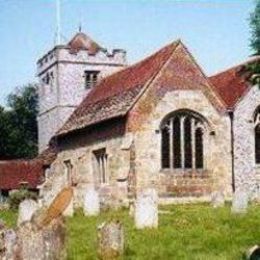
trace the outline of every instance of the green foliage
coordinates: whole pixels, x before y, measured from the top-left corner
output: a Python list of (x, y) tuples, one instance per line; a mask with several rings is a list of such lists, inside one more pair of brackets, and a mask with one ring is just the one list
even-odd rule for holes
[(10, 228), (14, 228), (16, 224), (17, 220), (17, 211), (13, 210), (0, 210), (0, 219), (4, 221), (5, 225)]
[(9, 199), (10, 208), (13, 210), (17, 210), (19, 206), (19, 205), (23, 200), (27, 199), (31, 199), (36, 200), (37, 198), (37, 194), (34, 192), (28, 191), (27, 189), (23, 188), (10, 194)]
[(0, 140), (0, 159), (28, 158), (31, 158), (37, 155), (37, 119), (38, 105), (37, 86), (32, 84), (31, 84), (19, 89), (15, 93), (8, 95), (8, 104), (9, 108), (7, 110), (0, 106), (0, 133), (1, 131)]
[[(254, 51), (254, 55), (260, 55), (260, 0), (255, 0), (255, 8), (253, 12), (251, 13), (250, 18), (251, 36), (250, 45), (253, 51)], [(260, 88), (260, 66), (259, 61), (255, 61), (257, 62), (252, 63), (247, 66), (247, 70), (251, 73), (250, 82), (254, 85), (258, 85)]]
[(251, 13), (250, 18), (251, 36), (251, 40), (250, 44), (255, 53), (255, 54), (259, 55), (260, 53), (260, 0), (256, 0), (256, 3), (254, 11)]

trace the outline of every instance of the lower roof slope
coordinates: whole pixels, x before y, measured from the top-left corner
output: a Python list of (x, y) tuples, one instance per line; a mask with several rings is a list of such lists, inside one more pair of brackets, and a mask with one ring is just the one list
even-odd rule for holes
[(21, 184), (27, 183), (29, 188), (34, 189), (36, 189), (39, 184), (43, 181), (43, 170), (42, 163), (38, 160), (34, 159), (36, 160), (18, 160), (0, 161), (0, 189), (7, 190), (13, 189), (17, 189), (21, 188)]
[(260, 56), (256, 56), (245, 62), (229, 69), (217, 74), (212, 76), (209, 78), (215, 87), (216, 90), (226, 104), (226, 108), (230, 110), (234, 108), (236, 104), (248, 90), (250, 86), (249, 78), (251, 74), (246, 68), (246, 66), (253, 62), (260, 61)]

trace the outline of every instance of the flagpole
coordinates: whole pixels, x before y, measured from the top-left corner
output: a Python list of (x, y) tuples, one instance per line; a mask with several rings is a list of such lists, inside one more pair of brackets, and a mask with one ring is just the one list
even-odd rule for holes
[(60, 9), (60, 0), (56, 0), (56, 44), (59, 45), (61, 44), (61, 24)]

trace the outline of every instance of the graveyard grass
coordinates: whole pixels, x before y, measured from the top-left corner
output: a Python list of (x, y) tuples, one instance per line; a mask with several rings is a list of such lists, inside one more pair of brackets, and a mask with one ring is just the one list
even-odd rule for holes
[[(97, 259), (97, 231), (96, 227), (104, 221), (114, 220), (119, 219), (124, 224), (126, 251), (123, 259), (133, 259), (137, 260), (146, 259), (209, 259), (222, 259), (227, 260), (234, 259), (244, 259), (244, 253), (249, 247), (260, 243), (260, 206), (250, 206), (247, 214), (243, 215), (235, 215), (231, 214), (229, 205), (222, 208), (213, 208), (205, 204), (199, 204), (195, 205), (174, 205), (160, 208), (162, 212), (159, 216), (159, 228), (148, 230), (135, 230), (133, 220), (128, 214), (128, 210), (121, 210), (117, 212), (111, 212), (103, 213), (98, 217), (85, 217), (81, 211), (77, 211), (73, 218), (66, 218), (66, 223), (68, 238), (67, 245), (68, 259), (74, 260)], [(4, 219), (11, 227), (15, 222), (16, 214), (9, 212), (0, 212), (0, 218)], [(166, 210), (168, 214), (164, 214)]]

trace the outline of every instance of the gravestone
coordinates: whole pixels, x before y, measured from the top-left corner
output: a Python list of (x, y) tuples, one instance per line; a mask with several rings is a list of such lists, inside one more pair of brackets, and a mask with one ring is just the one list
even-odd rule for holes
[(5, 239), (4, 234), (6, 229), (4, 221), (3, 222), (0, 218), (0, 259), (2, 259), (4, 255), (5, 251), (5, 241), (4, 237)]
[(16, 254), (18, 259), (29, 260), (45, 260), (62, 259), (66, 259), (65, 244), (65, 227), (64, 222), (62, 216), (54, 219), (47, 225), (40, 228), (31, 222), (24, 222), (18, 227), (17, 236), (17, 248)]
[(95, 216), (99, 214), (100, 212), (100, 200), (98, 192), (97, 192), (93, 186), (89, 186), (86, 191), (84, 198), (83, 208), (85, 216)]
[(16, 253), (15, 251), (16, 249), (17, 236), (16, 232), (12, 229), (7, 229), (4, 234), (5, 250), (5, 258), (3, 259), (9, 260), (13, 260)]
[(147, 228), (157, 228), (158, 226), (158, 198), (157, 191), (154, 189), (150, 188), (138, 194), (137, 197), (135, 208), (135, 224), (136, 228), (140, 229)]
[(245, 213), (247, 212), (248, 202), (248, 193), (242, 190), (236, 190), (234, 194), (233, 195), (232, 203), (232, 207), (231, 209), (232, 213)]
[(98, 254), (100, 259), (107, 260), (117, 259), (117, 257), (122, 256), (124, 252), (124, 235), (123, 228), (122, 224), (118, 221), (114, 221), (107, 223), (103, 223), (102, 225), (98, 227)]
[(35, 201), (30, 199), (25, 199), (27, 200), (22, 201), (19, 206), (18, 218), (17, 223), (18, 226), (22, 223), (26, 221), (30, 221), (32, 216), (36, 211), (38, 209), (38, 205)]
[(215, 208), (219, 207), (223, 207), (225, 204), (225, 197), (223, 192), (221, 191), (216, 191), (212, 193), (211, 196), (211, 205)]

